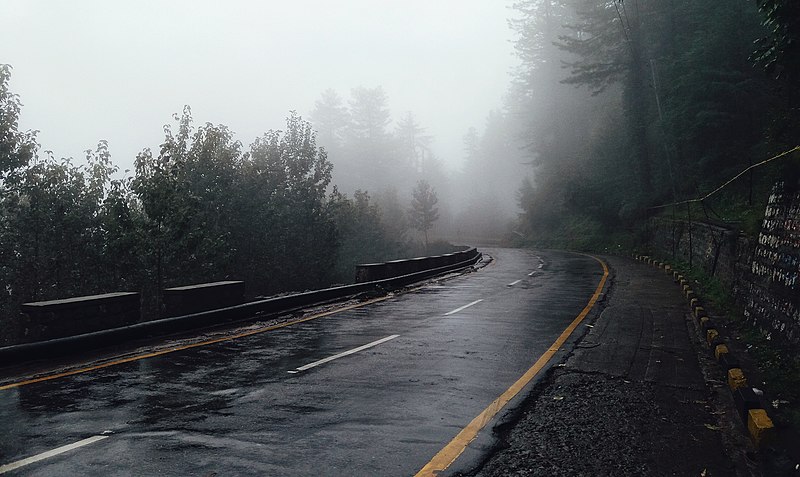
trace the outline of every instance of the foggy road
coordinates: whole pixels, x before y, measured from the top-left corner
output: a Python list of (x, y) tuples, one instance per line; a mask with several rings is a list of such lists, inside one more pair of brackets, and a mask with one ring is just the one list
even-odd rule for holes
[[(431, 282), (411, 292), (264, 333), (138, 360), (70, 376), (0, 390), (0, 419), (4, 423), (0, 448), (0, 474), (19, 475), (414, 475), (474, 418), (524, 374), (586, 306), (604, 274), (600, 264), (591, 257), (561, 252), (496, 249), (486, 250), (495, 260), (479, 271), (443, 281)], [(449, 470), (468, 469), (491, 446), (491, 429), (494, 419)], [(585, 328), (581, 326), (562, 349), (568, 350)]]

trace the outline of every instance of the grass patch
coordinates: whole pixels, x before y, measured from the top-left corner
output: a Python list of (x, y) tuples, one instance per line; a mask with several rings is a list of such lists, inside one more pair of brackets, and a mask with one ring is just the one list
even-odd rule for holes
[(729, 318), (734, 331), (746, 347), (749, 355), (761, 373), (770, 396), (776, 401), (789, 401), (779, 405), (777, 409), (770, 409), (770, 415), (800, 431), (800, 358), (797, 354), (797, 350), (788, 345), (782, 345), (768, 338), (760, 329), (745, 318), (740, 307), (735, 304), (732, 294), (716, 277), (711, 277), (698, 267), (689, 269), (688, 264), (681, 262), (670, 262), (673, 268), (683, 274), (685, 278), (693, 283), (693, 287), (708, 305), (712, 307), (716, 312)]

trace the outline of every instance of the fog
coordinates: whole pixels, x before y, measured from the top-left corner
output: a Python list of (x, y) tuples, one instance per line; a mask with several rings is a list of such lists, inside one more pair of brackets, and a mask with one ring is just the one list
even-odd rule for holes
[[(395, 132), (401, 119), (411, 113), (427, 137), (426, 154), (437, 161), (437, 183), (445, 210), (461, 199), (458, 192), (457, 174), (470, 168), (463, 138), (470, 128), (483, 132), (490, 112), (501, 107), (515, 60), (508, 21), (511, 2), (459, 1), (372, 2), (368, 0), (275, 2), (180, 2), (20, 1), (0, 3), (2, 57), (0, 62), (14, 66), (11, 87), (23, 100), (20, 129), (38, 130), (38, 142), (57, 157), (80, 158), (101, 139), (107, 140), (114, 163), (123, 171), (132, 169), (135, 155), (147, 146), (156, 150), (163, 139), (162, 126), (189, 104), (196, 122), (228, 125), (245, 146), (266, 130), (281, 128), (291, 109), (308, 118), (321, 94), (330, 88), (347, 101), (354, 88), (382, 88), (390, 116), (386, 131)], [(388, 184), (372, 177), (363, 183), (339, 184), (346, 193), (362, 188), (378, 194)], [(332, 151), (335, 183), (347, 165)], [(508, 218), (515, 215), (513, 193), (499, 201), (506, 205)], [(407, 184), (397, 184), (403, 197), (411, 191)]]
[(2, 61), (15, 67), (12, 86), (25, 102), (20, 127), (40, 130), (40, 141), (58, 155), (79, 157), (99, 139), (108, 139), (115, 161), (126, 167), (143, 146), (159, 144), (162, 125), (185, 104), (191, 105), (197, 120), (227, 124), (246, 143), (269, 128), (281, 127), (289, 109), (308, 114), (317, 96), (328, 87), (347, 95), (351, 88), (383, 86), (395, 114), (413, 111), (435, 139), (436, 150), (449, 168), (458, 168), (462, 161), (461, 137), (469, 127), (480, 125), (489, 110), (498, 106), (508, 83), (508, 73), (514, 61), (506, 19), (509, 13), (504, 2), (463, 1), (435, 2), (312, 1), (274, 2), (143, 1), (129, 2), (80, 1), (68, 2), (13, 0), (0, 3)]
[[(12, 303), (65, 293), (96, 293), (111, 285), (133, 289), (245, 276), (262, 294), (351, 281), (353, 264), (452, 251), (455, 244), (480, 245), (490, 243), (593, 249), (629, 240), (657, 205), (712, 189), (763, 155), (794, 142), (796, 71), (790, 40), (772, 39), (782, 48), (759, 51), (757, 46), (769, 33), (755, 4), (732, 10), (715, 1), (657, 2), (522, 0), (514, 2), (225, 2), (47, 2), (7, 0), (0, 4), (0, 154), (1, 255), (12, 262), (4, 271), (7, 280), (17, 280)], [(749, 182), (746, 201), (773, 186), (767, 173)], [(781, 65), (781, 77), (770, 76), (752, 57)], [(731, 187), (719, 201), (743, 202), (741, 192)], [(35, 142), (27, 130), (39, 130)]]

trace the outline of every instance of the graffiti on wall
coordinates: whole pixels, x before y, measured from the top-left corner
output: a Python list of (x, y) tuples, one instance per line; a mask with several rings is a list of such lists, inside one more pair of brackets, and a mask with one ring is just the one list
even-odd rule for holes
[(769, 339), (777, 334), (796, 344), (800, 341), (800, 269), (800, 192), (785, 193), (784, 184), (779, 182), (775, 186), (769, 198), (760, 234), (754, 251), (750, 269), (751, 276), (740, 282), (737, 295), (745, 303), (745, 316), (762, 329)]

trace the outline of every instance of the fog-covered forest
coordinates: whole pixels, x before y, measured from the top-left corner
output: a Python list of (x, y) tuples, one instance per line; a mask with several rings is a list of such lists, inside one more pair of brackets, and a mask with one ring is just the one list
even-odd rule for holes
[(535, 176), (520, 189), (520, 203), (524, 211), (519, 224), (528, 242), (574, 247), (632, 245), (644, 219), (657, 213), (692, 214), (711, 220), (740, 221), (744, 229), (756, 227), (769, 191), (777, 178), (795, 174), (797, 164), (788, 161), (760, 169), (738, 180), (699, 207), (654, 209), (659, 205), (703, 196), (752, 164), (796, 146), (799, 114), (797, 90), (800, 68), (800, 8), (796, 2), (773, 0), (720, 2), (710, 0), (688, 1), (570, 1), (532, 0), (515, 4), (520, 16), (511, 24), (519, 35), (515, 47), (521, 61), (507, 104), (508, 115), (518, 120)]
[[(688, 212), (651, 207), (704, 194), (747, 166), (795, 145), (800, 116), (796, 88), (800, 66), (800, 11), (789, 0), (685, 1), (528, 0), (515, 2), (509, 14), (517, 60), (503, 104), (485, 114), (485, 122), (463, 132), (461, 168), (445, 168), (426, 126), (411, 111), (390, 111), (387, 92), (379, 85), (353, 85), (349, 91), (324, 90), (311, 111), (269, 113), (287, 116), (285, 126), (254, 138), (240, 138), (224, 124), (196, 123), (188, 106), (165, 125), (161, 144), (143, 144), (130, 172), (120, 172), (107, 142), (102, 140), (82, 158), (62, 158), (18, 125), (24, 99), (13, 93), (12, 66), (0, 66), (0, 276), (5, 289), (0, 295), (0, 314), (14, 314), (22, 302), (120, 290), (143, 290), (152, 310), (163, 286), (227, 279), (245, 279), (250, 293), (264, 295), (351, 281), (355, 263), (451, 251), (454, 244), (517, 243), (567, 247), (607, 247), (630, 242), (644, 219), (653, 214)], [(748, 221), (776, 176), (793, 172), (779, 164), (737, 181), (700, 212), (719, 219)]]
[(346, 195), (331, 184), (332, 165), (324, 149), (317, 146), (312, 125), (292, 111), (283, 130), (270, 130), (245, 148), (225, 125), (194, 124), (189, 106), (164, 128), (164, 141), (155, 151), (145, 147), (135, 160), (135, 171), (119, 179), (105, 140), (86, 152), (85, 160), (57, 159), (36, 142), (35, 133), (16, 130), (21, 99), (7, 90), (10, 67), (0, 66), (2, 124), (2, 188), (0, 242), (3, 281), (2, 310), (11, 315), (21, 302), (120, 290), (142, 290), (152, 313), (165, 286), (226, 279), (245, 279), (250, 295), (265, 295), (353, 281), (354, 264), (454, 250), (452, 245), (411, 239), (411, 231), (426, 235), (437, 218), (436, 195), (424, 179), (412, 185), (407, 198), (384, 193), (382, 210), (364, 189)]

